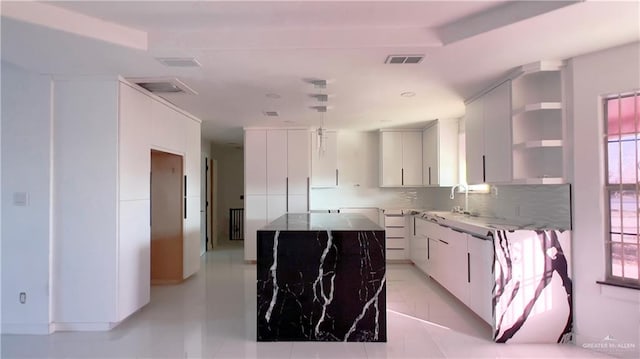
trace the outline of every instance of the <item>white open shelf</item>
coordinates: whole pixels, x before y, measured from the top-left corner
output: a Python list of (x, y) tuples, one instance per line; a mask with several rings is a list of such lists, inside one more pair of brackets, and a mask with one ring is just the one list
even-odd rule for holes
[(516, 144), (514, 146), (515, 149), (529, 149), (533, 148), (554, 147), (562, 147), (563, 145), (563, 141), (561, 140), (531, 140), (533, 141), (528, 141)]
[(527, 112), (543, 110), (551, 110), (562, 109), (562, 102), (540, 102), (538, 103), (528, 104), (513, 111), (513, 118), (523, 113)]

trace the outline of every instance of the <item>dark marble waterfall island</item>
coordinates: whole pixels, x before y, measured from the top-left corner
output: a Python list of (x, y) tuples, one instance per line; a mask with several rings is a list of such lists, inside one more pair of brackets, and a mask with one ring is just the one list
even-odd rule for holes
[(257, 341), (321, 341), (386, 342), (385, 234), (383, 229), (360, 214), (313, 213), (309, 214), (285, 214), (257, 232)]

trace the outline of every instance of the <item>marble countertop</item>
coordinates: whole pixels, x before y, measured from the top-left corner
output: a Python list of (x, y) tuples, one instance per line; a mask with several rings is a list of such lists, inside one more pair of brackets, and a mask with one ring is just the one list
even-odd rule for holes
[(260, 230), (279, 231), (319, 231), (330, 230), (353, 231), (360, 231), (385, 230), (362, 214), (346, 213), (288, 213), (278, 218), (260, 229)]
[(428, 211), (420, 212), (414, 211), (413, 214), (425, 219), (447, 226), (456, 228), (468, 232), (486, 236), (487, 232), (498, 230), (505, 230), (509, 231), (522, 230), (544, 230), (559, 229), (543, 223), (536, 223), (531, 221), (512, 219), (497, 218), (491, 217), (476, 216), (446, 211)]

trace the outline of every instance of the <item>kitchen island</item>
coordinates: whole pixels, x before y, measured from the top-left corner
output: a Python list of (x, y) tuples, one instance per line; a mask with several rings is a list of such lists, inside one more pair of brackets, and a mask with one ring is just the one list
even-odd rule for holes
[(331, 213), (289, 214), (281, 216), (257, 232), (257, 341), (323, 341), (386, 342), (386, 298), (385, 231), (363, 215)]

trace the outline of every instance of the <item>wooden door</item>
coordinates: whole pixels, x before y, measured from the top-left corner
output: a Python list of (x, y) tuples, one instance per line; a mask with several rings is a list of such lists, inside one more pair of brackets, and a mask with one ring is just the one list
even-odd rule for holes
[(165, 284), (181, 282), (183, 278), (183, 218), (184, 214), (183, 181), (183, 156), (152, 150), (151, 155), (151, 284)]

